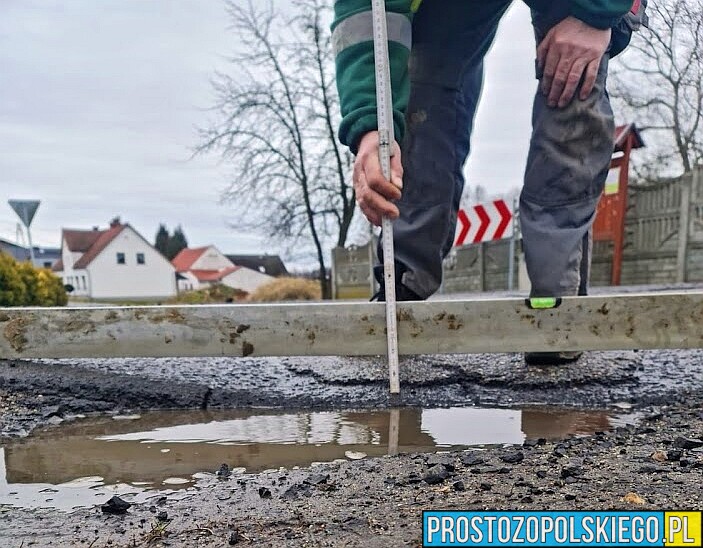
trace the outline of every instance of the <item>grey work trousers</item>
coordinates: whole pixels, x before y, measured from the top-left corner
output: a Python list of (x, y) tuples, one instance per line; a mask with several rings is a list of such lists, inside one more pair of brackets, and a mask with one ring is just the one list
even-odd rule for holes
[[(442, 261), (453, 245), (458, 209), (464, 186), (463, 167), (470, 150), (470, 136), (483, 82), (483, 59), (495, 36), (497, 26), (512, 0), (488, 0), (472, 2), (465, 0), (424, 0), (413, 22), (413, 43), (410, 62), (411, 91), (407, 113), (407, 130), (402, 144), (404, 175), (403, 195), (398, 203), (400, 218), (393, 224), (398, 281), (421, 298), (427, 298), (439, 288), (442, 280)], [(600, 67), (595, 88), (584, 102), (577, 97), (565, 108), (548, 108), (545, 96), (538, 91), (534, 99), (532, 123), (533, 129), (520, 203), (520, 217), (526, 263), (532, 287), (531, 296), (558, 296), (586, 294), (590, 264), (591, 229), (597, 204), (606, 178), (614, 142), (614, 119), (606, 89), (608, 57), (606, 53)], [(564, 18), (567, 2), (554, 2), (552, 13), (533, 13), (533, 26), (538, 42), (553, 25)], [(377, 267), (376, 276), (382, 281), (382, 267)]]

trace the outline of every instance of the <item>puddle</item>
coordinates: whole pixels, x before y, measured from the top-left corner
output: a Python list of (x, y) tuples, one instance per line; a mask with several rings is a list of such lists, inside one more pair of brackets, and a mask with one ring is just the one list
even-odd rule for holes
[(499, 444), (522, 444), (525, 439), (559, 439), (575, 434), (589, 434), (623, 424), (626, 419), (609, 413), (568, 410), (521, 409), (448, 408), (329, 412), (288, 412), (261, 410), (217, 411), (161, 411), (129, 416), (90, 418), (41, 430), (30, 437), (0, 446), (0, 504), (28, 508), (48, 507), (66, 510), (103, 503), (115, 493), (133, 502), (143, 502), (155, 497), (184, 498), (199, 485), (216, 479), (213, 473), (223, 462), (241, 471), (254, 472), (282, 467), (305, 466), (315, 462), (330, 461), (359, 453), (374, 457), (397, 452), (418, 452), (467, 448), (473, 446)]

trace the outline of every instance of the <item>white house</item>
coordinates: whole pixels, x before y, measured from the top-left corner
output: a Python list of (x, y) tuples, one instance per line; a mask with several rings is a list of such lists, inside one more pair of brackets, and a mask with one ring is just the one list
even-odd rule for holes
[(249, 293), (253, 292), (260, 286), (271, 281), (275, 278), (245, 267), (237, 266), (232, 262), (214, 246), (184, 249), (171, 261), (178, 274), (178, 291), (199, 290), (218, 283)]
[(52, 268), (63, 280), (65, 284), (70, 284), (74, 289), (73, 295), (105, 300), (114, 299), (160, 299), (175, 296), (177, 292), (175, 270), (169, 261), (164, 257), (144, 238), (128, 224), (122, 224), (115, 219), (108, 229), (78, 230), (62, 229), (61, 259)]

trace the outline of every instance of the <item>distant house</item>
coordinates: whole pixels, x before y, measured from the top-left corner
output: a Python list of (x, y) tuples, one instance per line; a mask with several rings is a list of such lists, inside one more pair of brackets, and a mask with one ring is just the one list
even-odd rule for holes
[[(41, 268), (53, 268), (54, 264), (61, 258), (61, 250), (57, 248), (46, 248), (35, 246), (33, 247), (34, 257), (34, 266)], [(30, 255), (29, 248), (15, 244), (6, 240), (0, 238), (0, 251), (4, 252), (10, 255), (18, 261), (25, 261), (30, 259)]]
[(175, 272), (171, 263), (158, 252), (150, 243), (128, 224), (122, 224), (118, 221), (113, 221), (108, 229), (102, 230), (95, 227), (91, 230), (63, 229), (62, 234), (61, 259), (54, 266), (53, 270), (68, 284), (74, 288), (73, 295), (105, 300), (114, 299), (159, 299), (175, 296), (177, 291)]
[(227, 257), (233, 264), (244, 267), (275, 277), (288, 276), (289, 274), (279, 255), (232, 255), (228, 254)]
[(34, 264), (36, 267), (52, 269), (57, 262), (61, 259), (61, 248), (44, 248), (35, 246), (33, 249), (34, 259)]
[(258, 287), (271, 281), (273, 277), (255, 270), (234, 264), (214, 246), (184, 249), (171, 261), (178, 274), (178, 291), (186, 291), (203, 289), (218, 283), (249, 293), (255, 291)]
[(15, 259), (19, 261), (26, 261), (29, 257), (29, 253), (28, 249), (22, 246), (13, 243), (3, 239), (0, 239), (0, 251), (1, 251), (11, 256)]

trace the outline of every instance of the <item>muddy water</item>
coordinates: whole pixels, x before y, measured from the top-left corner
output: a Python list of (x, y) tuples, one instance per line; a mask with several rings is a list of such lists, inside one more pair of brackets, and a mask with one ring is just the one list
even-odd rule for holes
[(450, 408), (446, 409), (406, 409), (385, 411), (289, 412), (257, 410), (235, 411), (164, 411), (125, 417), (106, 417), (86, 419), (45, 429), (29, 437), (0, 447), (0, 505), (70, 509), (102, 503), (115, 493), (129, 496), (130, 501), (142, 501), (163, 496), (183, 498), (198, 484), (217, 480), (213, 473), (225, 462), (238, 473), (282, 467), (303, 466), (316, 462), (367, 455), (376, 456), (399, 452), (421, 452), (499, 444), (521, 444), (527, 439), (555, 439), (609, 429), (625, 420), (607, 413), (568, 410)]

